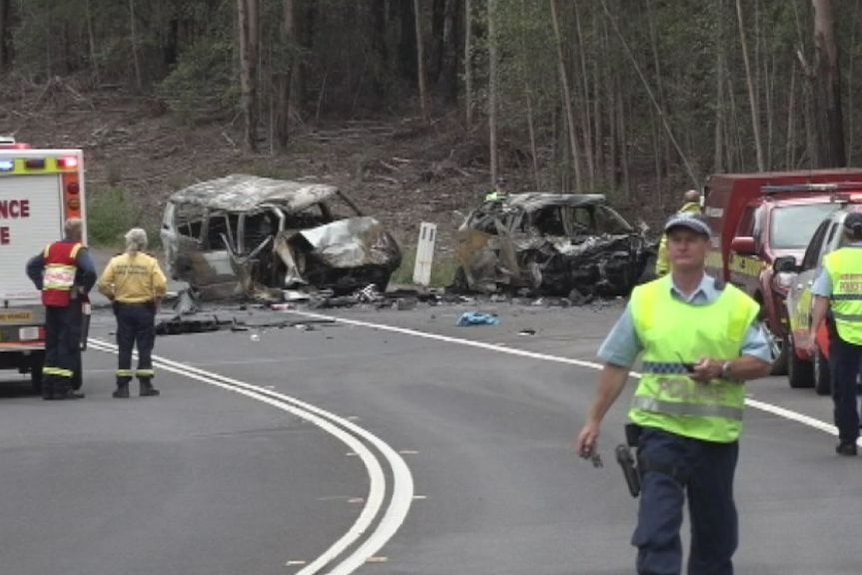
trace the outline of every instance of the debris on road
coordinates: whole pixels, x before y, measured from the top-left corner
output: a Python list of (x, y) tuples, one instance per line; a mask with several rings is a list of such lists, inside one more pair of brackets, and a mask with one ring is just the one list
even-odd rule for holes
[(500, 321), (497, 315), (488, 313), (478, 312), (466, 312), (461, 315), (456, 324), (459, 327), (467, 326), (486, 325), (498, 325)]

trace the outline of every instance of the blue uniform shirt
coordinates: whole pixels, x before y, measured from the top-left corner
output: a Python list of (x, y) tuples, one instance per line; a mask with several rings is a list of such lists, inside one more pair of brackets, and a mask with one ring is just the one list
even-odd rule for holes
[[(622, 315), (618, 320), (600, 347), (598, 355), (604, 362), (623, 367), (631, 367), (640, 353), (644, 348), (636, 332), (630, 302)], [(754, 323), (749, 328), (745, 335), (742, 346), (741, 354), (753, 356), (768, 362), (773, 362), (771, 346), (759, 323)], [(691, 305), (705, 305), (715, 300), (721, 293), (715, 286), (715, 279), (705, 274), (699, 286), (688, 298), (671, 282), (671, 293), (673, 297)]]
[[(813, 295), (831, 298), (833, 288), (831, 278), (821, 261), (819, 273), (812, 286), (811, 291)], [(844, 247), (853, 247), (862, 248), (862, 242), (855, 242)]]

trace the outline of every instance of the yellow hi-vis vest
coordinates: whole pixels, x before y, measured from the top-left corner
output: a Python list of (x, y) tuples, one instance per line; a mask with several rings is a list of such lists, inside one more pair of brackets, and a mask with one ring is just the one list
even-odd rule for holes
[(631, 310), (637, 334), (644, 348), (642, 376), (632, 401), (629, 418), (641, 426), (659, 428), (682, 436), (722, 443), (734, 442), (741, 432), (744, 401), (744, 386), (737, 382), (720, 379), (701, 384), (688, 376), (684, 363), (696, 362), (702, 357), (729, 360), (739, 357), (745, 334), (759, 313), (758, 304), (735, 286), (726, 285), (716, 300), (704, 305), (691, 305), (672, 297), (670, 276), (636, 287), (631, 296)]
[(841, 339), (851, 344), (862, 345), (862, 247), (851, 246), (841, 248), (832, 252), (824, 257), (824, 265), (832, 283), (831, 309), (837, 331)]

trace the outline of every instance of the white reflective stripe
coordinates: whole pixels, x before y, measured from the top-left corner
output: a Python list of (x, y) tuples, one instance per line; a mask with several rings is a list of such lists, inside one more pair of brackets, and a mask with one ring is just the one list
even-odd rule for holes
[(76, 267), (63, 265), (52, 264), (45, 267), (43, 282), (43, 289), (70, 289), (74, 283)]
[(632, 407), (654, 412), (675, 415), (712, 416), (741, 421), (743, 418), (743, 409), (722, 405), (668, 402), (646, 396), (635, 396), (632, 400)]

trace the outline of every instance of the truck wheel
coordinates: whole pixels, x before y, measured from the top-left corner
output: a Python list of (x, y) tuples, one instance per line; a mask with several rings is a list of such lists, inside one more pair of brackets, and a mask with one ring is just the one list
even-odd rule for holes
[(790, 387), (795, 389), (802, 388), (810, 388), (815, 386), (813, 366), (812, 361), (803, 360), (798, 357), (793, 348), (792, 340), (788, 337), (785, 341), (785, 347), (788, 351), (788, 378)]
[(831, 394), (831, 372), (828, 360), (822, 353), (818, 346), (814, 356), (813, 367), (815, 387), (815, 392), (819, 395), (823, 396)]
[(42, 389), (42, 370), (44, 362), (44, 352), (34, 352), (30, 357), (30, 376), (31, 386), (34, 393), (41, 395)]

